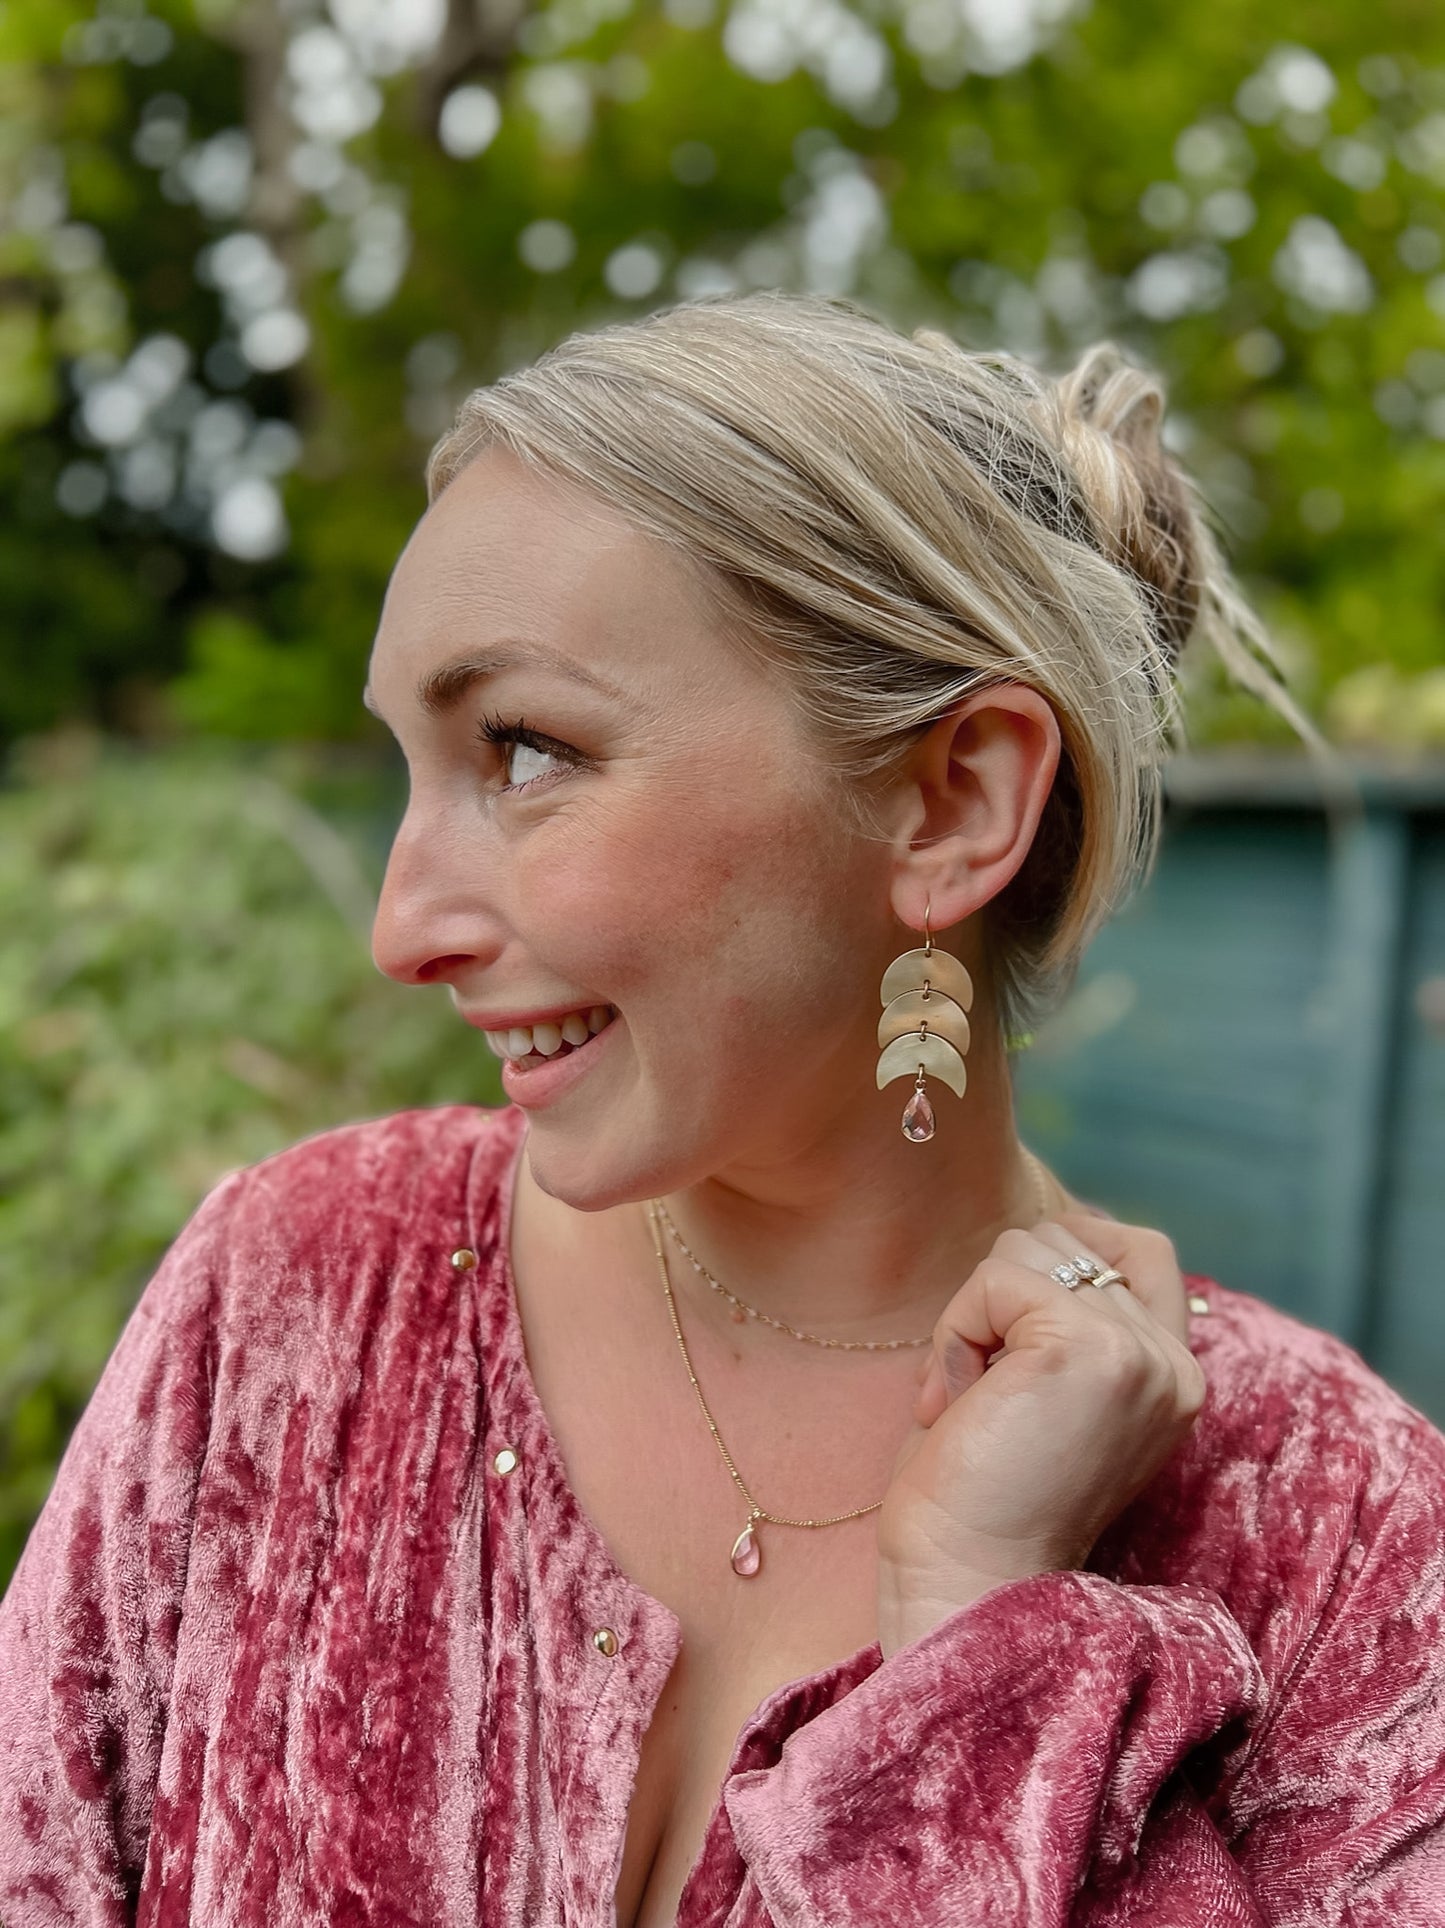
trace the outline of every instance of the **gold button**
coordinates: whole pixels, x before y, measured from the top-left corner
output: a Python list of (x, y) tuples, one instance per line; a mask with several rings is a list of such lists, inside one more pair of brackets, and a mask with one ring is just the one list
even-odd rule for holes
[(494, 1457), (494, 1468), (500, 1474), (505, 1475), (513, 1471), (519, 1463), (519, 1456), (514, 1449), (507, 1447), (500, 1450)]
[(593, 1641), (598, 1650), (609, 1657), (615, 1654), (618, 1649), (618, 1642), (615, 1633), (609, 1628), (605, 1627), (594, 1632)]
[(1188, 1305), (1191, 1312), (1198, 1314), (1208, 1314), (1210, 1310), (1209, 1302), (1204, 1296), (1191, 1293), (1188, 1297)]
[(460, 1270), (473, 1269), (477, 1264), (477, 1254), (473, 1249), (464, 1247), (453, 1252), (450, 1259), (453, 1266)]

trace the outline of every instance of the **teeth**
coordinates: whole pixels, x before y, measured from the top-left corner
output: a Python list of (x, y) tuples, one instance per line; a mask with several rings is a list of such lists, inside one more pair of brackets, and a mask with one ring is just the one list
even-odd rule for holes
[(534, 1050), (548, 1057), (555, 1055), (562, 1045), (563, 1038), (560, 1026), (553, 1022), (546, 1021), (538, 1023), (531, 1027), (532, 1042)]
[(610, 1006), (600, 1005), (586, 1012), (574, 1011), (559, 1021), (544, 1021), (530, 1027), (513, 1027), (504, 1031), (485, 1031), (484, 1035), (494, 1054), (503, 1059), (522, 1059), (534, 1054), (549, 1057), (556, 1054), (564, 1041), (578, 1047), (606, 1026), (615, 1014)]

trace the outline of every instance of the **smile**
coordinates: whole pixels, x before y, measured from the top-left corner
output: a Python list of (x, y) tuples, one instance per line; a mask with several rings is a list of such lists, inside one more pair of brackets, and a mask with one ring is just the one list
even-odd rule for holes
[[(585, 1081), (593, 1068), (607, 1061), (612, 1040), (624, 1032), (611, 1006), (598, 1006), (587, 1012), (568, 1013), (562, 1021), (519, 1028), (506, 1034), (507, 1050), (502, 1054), (501, 1085), (508, 1099), (530, 1111), (545, 1108)], [(555, 1050), (548, 1052), (540, 1048), (571, 1024), (571, 1036), (561, 1035)], [(518, 1031), (525, 1050), (513, 1056), (512, 1045)], [(579, 1035), (576, 1019), (581, 1021), (583, 1042), (574, 1045), (570, 1037)], [(600, 1028), (591, 1028), (595, 1017)]]
[(561, 1019), (498, 1031), (486, 1030), (483, 1034), (495, 1056), (520, 1066), (536, 1066), (567, 1055), (585, 1045), (612, 1022), (616, 1014), (611, 1005), (599, 1005), (569, 1013)]

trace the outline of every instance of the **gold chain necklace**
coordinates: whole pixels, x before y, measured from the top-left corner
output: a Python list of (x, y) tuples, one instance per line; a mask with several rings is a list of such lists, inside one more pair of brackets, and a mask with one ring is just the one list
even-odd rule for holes
[[(740, 1299), (723, 1285), (695, 1256), (682, 1237), (661, 1199), (651, 1202), (670, 1235), (696, 1271), (712, 1289), (735, 1308), (734, 1316), (740, 1324), (742, 1315), (764, 1323), (798, 1340), (831, 1349), (852, 1350), (890, 1350), (921, 1347), (932, 1343), (932, 1333), (919, 1338), (882, 1341), (848, 1341), (803, 1332)], [(1020, 1151), (1033, 1182), (1040, 1219), (1049, 1216), (1048, 1175), (1039, 1160), (1026, 1148), (1021, 1146)]]
[[(883, 1500), (825, 1519), (789, 1519), (762, 1508), (751, 1495), (722, 1438), (696, 1376), (677, 1313), (659, 1221), (664, 1210), (660, 1200), (650, 1200), (647, 1207), (655, 1254), (672, 1324), (688, 1376), (711, 1433), (728, 1470), (749, 1509), (746, 1524), (733, 1543), (730, 1556), (731, 1567), (740, 1577), (753, 1577), (761, 1568), (761, 1550), (755, 1529), (759, 1522), (806, 1528), (818, 1528), (860, 1517), (880, 1508)], [(1047, 1213), (1046, 1179), (1041, 1166), (1031, 1153), (1025, 1152), (1042, 1205), (1041, 1216)], [(925, 1341), (889, 1342), (893, 1345), (931, 1342), (931, 1333)], [(794, 1332), (797, 1338), (810, 1336)]]

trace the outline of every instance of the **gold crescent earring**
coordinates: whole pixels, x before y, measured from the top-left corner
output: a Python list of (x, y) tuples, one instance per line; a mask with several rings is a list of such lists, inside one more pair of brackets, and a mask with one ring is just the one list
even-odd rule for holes
[(965, 1056), (971, 1039), (967, 1013), (973, 1002), (973, 985), (966, 967), (949, 953), (934, 949), (929, 922), (930, 899), (925, 907), (925, 947), (904, 952), (889, 965), (880, 984), (883, 1010), (877, 1033), (881, 1054), (877, 1068), (877, 1089), (903, 1075), (915, 1075), (915, 1088), (901, 1116), (903, 1136), (916, 1143), (928, 1142), (936, 1133), (935, 1115), (925, 1087), (925, 1075), (933, 1075), (962, 1097), (966, 1088)]

